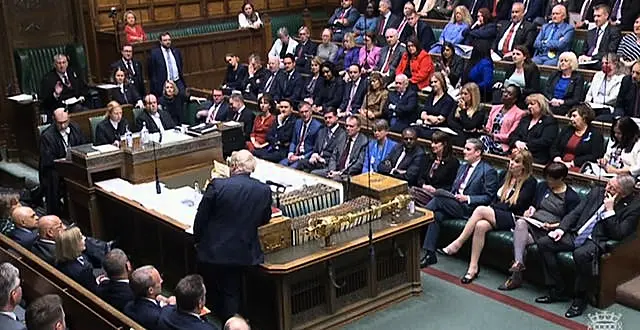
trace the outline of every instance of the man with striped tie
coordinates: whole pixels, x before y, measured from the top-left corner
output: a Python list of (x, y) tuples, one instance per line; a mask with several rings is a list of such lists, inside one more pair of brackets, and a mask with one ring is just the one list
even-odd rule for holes
[(640, 215), (640, 201), (634, 194), (635, 179), (629, 174), (622, 174), (610, 180), (605, 187), (600, 186), (592, 188), (586, 198), (571, 212), (562, 219), (558, 227), (536, 242), (543, 261), (543, 268), (545, 276), (545, 283), (549, 289), (548, 295), (537, 298), (536, 303), (552, 303), (567, 300), (564, 284), (556, 256), (556, 252), (572, 251), (576, 268), (575, 295), (571, 305), (565, 314), (568, 319), (582, 315), (589, 301), (590, 289), (596, 287), (593, 283), (598, 274), (600, 256), (606, 252), (606, 241), (611, 240), (622, 240), (635, 233)]

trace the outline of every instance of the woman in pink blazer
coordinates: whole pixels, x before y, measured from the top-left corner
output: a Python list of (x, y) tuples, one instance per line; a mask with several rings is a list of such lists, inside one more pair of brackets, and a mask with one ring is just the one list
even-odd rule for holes
[(359, 63), (363, 70), (368, 73), (372, 71), (375, 67), (380, 57), (381, 48), (375, 45), (373, 41), (374, 41), (375, 36), (372, 32), (367, 32), (364, 37), (365, 42), (364, 46), (360, 48), (359, 55)]
[(506, 153), (509, 149), (508, 141), (510, 135), (517, 127), (520, 121), (527, 113), (523, 110), (517, 107), (517, 103), (522, 94), (520, 88), (515, 85), (510, 85), (504, 88), (502, 95), (502, 104), (492, 106), (485, 128), (485, 135), (489, 139), (483, 139), (490, 152), (499, 153)]

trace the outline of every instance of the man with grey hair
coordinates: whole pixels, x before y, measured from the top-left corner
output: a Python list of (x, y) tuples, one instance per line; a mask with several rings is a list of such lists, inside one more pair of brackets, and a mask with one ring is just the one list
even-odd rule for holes
[(131, 273), (129, 285), (135, 296), (134, 300), (127, 303), (123, 310), (126, 315), (144, 327), (150, 329), (157, 329), (158, 323), (163, 306), (169, 304), (175, 304), (175, 298), (171, 297), (167, 298), (160, 295), (162, 288), (163, 279), (157, 269), (150, 265), (146, 265), (138, 268)]
[(634, 193), (635, 178), (627, 174), (622, 174), (608, 181), (606, 187), (598, 186), (592, 188), (586, 198), (573, 210), (562, 219), (558, 227), (536, 241), (538, 250), (542, 257), (545, 277), (545, 283), (549, 289), (548, 295), (536, 299), (536, 303), (552, 303), (567, 300), (565, 284), (561, 275), (556, 256), (557, 252), (572, 251), (576, 269), (575, 294), (572, 304), (564, 315), (568, 318), (580, 316), (585, 310), (591, 294), (592, 288), (595, 288), (594, 281), (598, 274), (600, 256), (607, 251), (605, 247), (607, 241), (612, 240), (620, 241), (635, 234), (640, 214), (640, 201)]
[(392, 5), (390, 0), (380, 0), (378, 5), (379, 9), (380, 16), (376, 25), (376, 30), (377, 35), (376, 42), (378, 46), (382, 46), (386, 43), (384, 41), (386, 34), (387, 30), (391, 28), (395, 29), (401, 24), (402, 18), (391, 12)]
[(114, 249), (105, 255), (102, 265), (108, 277), (98, 285), (97, 293), (99, 297), (120, 311), (123, 311), (126, 304), (134, 299), (134, 295), (129, 284), (129, 274), (132, 269), (131, 265), (127, 256), (121, 249)]
[(255, 116), (252, 110), (247, 109), (245, 105), (243, 96), (238, 94), (234, 94), (229, 97), (230, 109), (227, 120), (238, 122), (243, 124), (243, 130), (245, 138), (245, 141), (250, 141), (250, 134), (252, 133)]
[(279, 38), (275, 40), (271, 49), (268, 54), (269, 57), (277, 57), (282, 64), (282, 60), (286, 54), (294, 54), (297, 46), (298, 42), (289, 36), (289, 33), (286, 27), (280, 27), (277, 33)]
[(417, 105), (417, 93), (411, 88), (409, 88), (409, 80), (407, 76), (403, 74), (400, 74), (394, 77), (395, 86), (395, 90), (389, 93), (386, 106), (385, 105), (384, 113), (390, 120), (391, 131), (396, 132), (401, 132), (411, 124), (417, 120), (419, 116), (419, 111)]
[(385, 33), (386, 45), (381, 50), (379, 59), (377, 64), (375, 70), (379, 72), (386, 77), (391, 77), (395, 75), (396, 68), (398, 65), (403, 55), (406, 51), (406, 48), (399, 41), (399, 32), (394, 28), (388, 28)]
[(75, 98), (80, 101), (68, 104), (68, 106), (71, 112), (82, 111), (84, 108), (82, 104), (88, 96), (88, 88), (84, 79), (69, 66), (69, 61), (67, 56), (63, 54), (56, 54), (53, 58), (53, 69), (45, 74), (42, 78), (39, 97), (41, 100), (40, 106), (42, 112), (48, 115), (50, 121), (53, 110), (60, 107), (65, 107), (64, 101)]
[(544, 65), (555, 66), (558, 62), (558, 55), (571, 50), (575, 30), (574, 27), (565, 21), (567, 14), (567, 8), (563, 5), (557, 5), (553, 7), (551, 14), (551, 20), (548, 24), (543, 25), (534, 43), (534, 48), (535, 52), (532, 61), (538, 65)]
[(229, 178), (215, 179), (208, 185), (198, 208), (193, 227), (193, 233), (196, 246), (198, 269), (204, 280), (209, 292), (208, 298), (217, 314), (224, 320), (240, 311), (242, 292), (242, 280), (244, 272), (262, 263), (264, 259), (258, 236), (258, 227), (269, 222), (271, 215), (272, 195), (270, 187), (249, 176), (255, 169), (255, 158), (248, 150), (241, 150), (232, 153), (228, 161), (231, 175)]
[(26, 323), (29, 330), (65, 330), (66, 328), (65, 315), (62, 304), (62, 300), (58, 295), (52, 294), (48, 294), (36, 299), (27, 307), (26, 314)]
[(16, 267), (6, 261), (5, 263), (0, 264), (0, 329), (5, 330), (19, 330), (26, 329), (24, 323), (20, 321), (15, 313), (16, 308), (22, 299), (22, 294), (21, 281), (19, 271)]

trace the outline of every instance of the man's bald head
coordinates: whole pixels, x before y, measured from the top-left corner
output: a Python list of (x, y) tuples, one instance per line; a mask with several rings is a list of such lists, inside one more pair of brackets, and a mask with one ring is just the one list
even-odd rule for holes
[(23, 228), (31, 229), (35, 229), (38, 225), (38, 217), (33, 209), (29, 207), (23, 206), (17, 206), (12, 212), (11, 216), (16, 226)]
[(227, 320), (224, 326), (224, 330), (249, 330), (251, 329), (246, 320), (240, 316), (239, 315), (235, 315)]
[(58, 108), (53, 111), (53, 116), (55, 124), (59, 131), (61, 131), (66, 130), (69, 125), (69, 116), (67, 111), (63, 108)]
[(54, 215), (48, 215), (39, 219), (38, 224), (38, 228), (40, 237), (46, 239), (50, 240), (54, 240), (58, 237), (65, 227), (60, 218)]
[(552, 22), (557, 24), (561, 23), (566, 19), (567, 15), (567, 10), (565, 6), (560, 4), (553, 7), (551, 15)]

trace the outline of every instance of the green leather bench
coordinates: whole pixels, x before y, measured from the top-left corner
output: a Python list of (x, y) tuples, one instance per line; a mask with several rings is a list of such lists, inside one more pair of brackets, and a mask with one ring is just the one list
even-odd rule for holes
[(288, 15), (273, 16), (271, 17), (272, 35), (272, 40), (276, 40), (278, 37), (278, 29), (282, 27), (286, 27), (288, 31), (290, 36), (297, 36), (297, 32), (300, 27), (304, 25), (303, 18), (301, 14), (286, 14)]
[(232, 21), (215, 22), (217, 23), (199, 25), (176, 29), (172, 29), (164, 31), (155, 31), (147, 33), (148, 40), (158, 40), (161, 34), (168, 31), (172, 37), (177, 38), (189, 36), (196, 35), (219, 32), (237, 30), (239, 27), (237, 20), (230, 20)]
[(431, 30), (433, 30), (436, 42), (437, 40), (438, 42), (443, 31), (443, 29), (441, 28), (434, 28)]

